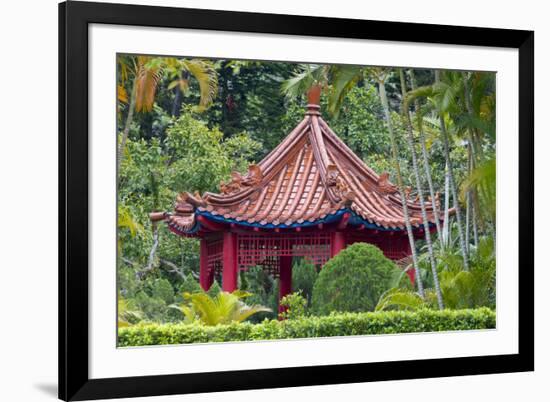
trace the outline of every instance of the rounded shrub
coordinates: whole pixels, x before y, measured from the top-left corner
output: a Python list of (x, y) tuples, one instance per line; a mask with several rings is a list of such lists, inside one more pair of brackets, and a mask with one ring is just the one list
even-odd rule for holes
[(393, 262), (384, 256), (381, 250), (372, 245), (364, 243), (356, 243), (343, 250), (327, 262), (321, 270), (313, 288), (312, 307), (313, 312), (319, 315), (325, 315), (334, 311), (347, 312), (373, 311), (382, 293), (391, 287), (393, 280), (400, 271)]

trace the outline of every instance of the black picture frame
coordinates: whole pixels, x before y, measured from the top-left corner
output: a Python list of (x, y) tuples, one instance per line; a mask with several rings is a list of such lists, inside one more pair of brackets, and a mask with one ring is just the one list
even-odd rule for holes
[[(482, 374), (528, 371), (534, 370), (534, 32), (528, 31), (392, 22), (282, 15), (70, 1), (59, 5), (59, 398), (66, 400), (81, 400), (282, 387)], [(519, 51), (519, 232), (519, 342), (517, 354), (419, 360), (219, 372), (97, 379), (89, 379), (88, 326), (88, 101), (88, 25), (93, 23), (153, 27), (188, 28), (206, 30), (297, 35), (512, 48)]]

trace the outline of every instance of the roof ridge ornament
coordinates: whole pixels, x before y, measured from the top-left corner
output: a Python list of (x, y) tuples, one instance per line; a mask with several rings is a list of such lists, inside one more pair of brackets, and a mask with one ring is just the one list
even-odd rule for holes
[(307, 98), (308, 102), (306, 115), (320, 115), (320, 106), (321, 86), (318, 84), (314, 84), (307, 92)]
[(380, 189), (383, 193), (390, 194), (395, 194), (398, 190), (397, 186), (396, 186), (389, 181), (389, 174), (387, 171), (380, 174), (377, 183)]
[(260, 184), (263, 178), (263, 174), (261, 169), (259, 165), (253, 163), (249, 165), (247, 174), (243, 176), (237, 171), (233, 171), (231, 174), (231, 180), (226, 183), (222, 181), (220, 184), (220, 193), (226, 195), (233, 194), (239, 191), (244, 188), (254, 187)]

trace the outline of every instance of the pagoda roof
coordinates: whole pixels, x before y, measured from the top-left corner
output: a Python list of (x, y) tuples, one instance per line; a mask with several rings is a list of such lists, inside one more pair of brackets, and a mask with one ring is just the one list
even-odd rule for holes
[[(156, 220), (164, 219), (172, 231), (182, 235), (191, 235), (198, 232), (202, 227), (210, 231), (222, 228), (222, 223), (267, 228), (294, 228), (341, 220), (346, 213), (350, 223), (385, 230), (403, 230), (405, 226), (402, 203), (398, 188), (390, 182), (388, 172), (378, 174), (364, 163), (331, 129), (321, 117), (318, 104), (309, 104), (304, 118), (280, 144), (258, 163), (250, 165), (248, 172), (244, 175), (233, 171), (231, 181), (221, 183), (219, 193), (207, 192), (203, 194), (182, 193), (178, 195), (174, 213), (156, 214)], [(410, 189), (406, 193), (411, 224), (416, 228), (422, 227), (421, 208), (418, 200), (409, 199)], [(434, 217), (431, 199), (424, 203), (430, 224), (442, 216)]]

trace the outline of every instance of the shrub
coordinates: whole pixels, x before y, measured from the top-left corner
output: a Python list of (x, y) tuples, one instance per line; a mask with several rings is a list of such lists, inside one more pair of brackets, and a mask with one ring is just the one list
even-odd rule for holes
[(172, 286), (168, 280), (161, 278), (162, 279), (157, 279), (153, 282), (151, 291), (152, 293), (152, 297), (156, 299), (160, 299), (167, 304), (172, 303), (174, 298), (174, 290)]
[(278, 315), (283, 319), (295, 319), (307, 316), (306, 309), (307, 305), (307, 301), (301, 294), (301, 292), (295, 292), (284, 296), (281, 300), (280, 305), (286, 309)]
[(490, 329), (496, 327), (496, 315), (494, 311), (486, 308), (472, 310), (434, 310), (367, 312), (361, 313), (339, 313), (321, 317), (313, 316), (284, 321), (266, 320), (259, 324), (254, 324), (247, 322), (224, 325), (208, 326), (197, 324), (141, 324), (119, 329), (118, 347), (133, 346), (216, 342), (266, 340), (339, 336), (386, 334)]
[[(222, 290), (221, 286), (219, 284), (215, 279), (213, 282), (213, 283), (209, 289), (206, 293), (212, 298), (216, 297)], [(202, 287), (201, 290), (202, 292)]]
[(343, 250), (325, 264), (320, 273), (313, 290), (312, 307), (314, 312), (321, 315), (325, 315), (333, 311), (347, 312), (370, 311), (374, 309), (382, 293), (391, 287), (392, 282), (400, 272), (393, 262), (384, 256), (380, 249), (372, 245), (364, 243), (356, 243)]
[(318, 274), (314, 265), (302, 258), (296, 262), (293, 266), (292, 271), (292, 286), (294, 291), (301, 291), (301, 294), (306, 298), (309, 305), (311, 305), (312, 294), (314, 285), (318, 277)]
[(258, 304), (268, 306), (271, 310), (271, 312), (261, 312), (251, 317), (250, 321), (255, 323), (260, 322), (267, 318), (272, 319), (276, 318), (276, 314), (278, 307), (278, 289), (277, 280), (276, 280), (260, 266), (249, 267), (248, 271), (241, 271), (240, 276), (240, 284), (239, 289), (243, 290), (252, 294), (247, 300), (247, 303), (252, 304)]
[(178, 290), (178, 294), (175, 302), (179, 302), (183, 301), (183, 294), (186, 293), (195, 293), (203, 291), (198, 281), (194, 278), (192, 274), (190, 274), (192, 273), (188, 274), (184, 282), (179, 286)]

